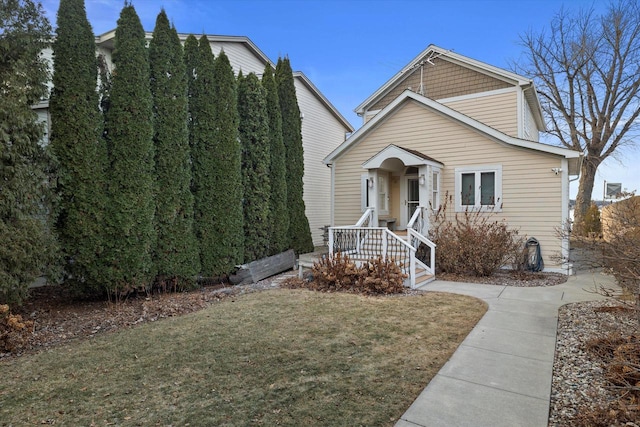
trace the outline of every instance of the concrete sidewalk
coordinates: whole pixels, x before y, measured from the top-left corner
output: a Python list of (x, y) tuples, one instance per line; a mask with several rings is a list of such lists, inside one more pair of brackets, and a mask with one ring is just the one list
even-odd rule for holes
[(396, 424), (396, 427), (437, 426), (509, 427), (520, 426), (544, 427), (548, 425), (550, 399), (558, 314), (558, 307), (568, 303), (605, 298), (589, 291), (597, 284), (615, 287), (613, 278), (598, 272), (578, 271), (578, 275), (570, 277), (565, 284), (549, 287), (525, 288), (441, 281), (437, 280), (424, 286), (423, 290), (450, 292), (478, 297), (488, 303), (488, 311), (447, 362)]

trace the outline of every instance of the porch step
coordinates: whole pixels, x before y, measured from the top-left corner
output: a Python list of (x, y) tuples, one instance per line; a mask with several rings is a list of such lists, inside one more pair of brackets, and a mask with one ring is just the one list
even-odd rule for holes
[(421, 286), (425, 285), (435, 280), (435, 276), (429, 274), (425, 274), (419, 277), (416, 277), (415, 286), (417, 288)]

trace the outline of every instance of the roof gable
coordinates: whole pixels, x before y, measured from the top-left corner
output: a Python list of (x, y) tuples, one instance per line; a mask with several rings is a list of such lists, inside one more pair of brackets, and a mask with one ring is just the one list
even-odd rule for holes
[(390, 158), (398, 158), (403, 162), (405, 166), (416, 166), (428, 164), (442, 167), (444, 164), (432, 158), (417, 151), (390, 144), (382, 150), (362, 164), (364, 169), (373, 169), (380, 168), (384, 161)]
[(539, 129), (544, 129), (544, 122), (542, 118), (542, 112), (532, 80), (523, 76), (508, 71), (441, 48), (434, 45), (430, 45), (370, 96), (354, 110), (358, 115), (362, 115), (367, 111), (377, 111), (385, 107), (403, 91), (407, 89), (435, 100), (467, 95), (512, 87), (520, 87), (525, 90), (524, 95), (534, 115)]
[(400, 109), (408, 102), (414, 102), (461, 125), (469, 128), (495, 142), (508, 147), (531, 150), (562, 157), (569, 159), (570, 174), (578, 174), (580, 160), (582, 156), (581, 152), (559, 147), (512, 137), (474, 119), (433, 100), (406, 89), (402, 94), (362, 127), (324, 159), (325, 164), (331, 164), (350, 148), (356, 145), (367, 135), (372, 132)]

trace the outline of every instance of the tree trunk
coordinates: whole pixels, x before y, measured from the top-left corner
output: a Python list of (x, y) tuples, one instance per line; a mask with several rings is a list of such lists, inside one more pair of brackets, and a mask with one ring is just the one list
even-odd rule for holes
[(579, 182), (579, 186), (576, 198), (576, 203), (574, 213), (574, 229), (576, 234), (581, 235), (584, 216), (592, 201), (591, 197), (594, 185), (596, 171), (601, 161), (598, 159), (590, 158), (586, 156), (581, 166), (581, 176)]

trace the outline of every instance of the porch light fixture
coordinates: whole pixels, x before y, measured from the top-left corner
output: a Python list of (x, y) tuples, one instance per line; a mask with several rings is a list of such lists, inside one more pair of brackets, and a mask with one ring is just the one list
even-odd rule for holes
[(369, 178), (368, 181), (368, 186), (369, 188), (373, 188), (374, 184), (373, 179)]
[(419, 185), (424, 186), (426, 181), (425, 179), (425, 175), (423, 174), (419, 176)]

